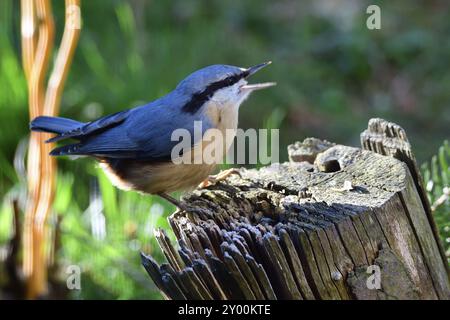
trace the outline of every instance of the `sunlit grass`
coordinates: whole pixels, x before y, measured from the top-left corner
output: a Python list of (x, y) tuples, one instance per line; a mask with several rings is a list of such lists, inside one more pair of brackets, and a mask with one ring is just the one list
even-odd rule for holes
[[(450, 169), (449, 165), (450, 161), (450, 146), (447, 139), (439, 149), (437, 154), (432, 157), (430, 161), (423, 164), (421, 168), (429, 202), (432, 206), (436, 206), (434, 213), (434, 218), (439, 229), (440, 234), (443, 241), (447, 256), (450, 264), (450, 201), (448, 196), (450, 185)], [(448, 197), (444, 197), (446, 193)]]
[[(58, 190), (58, 196), (55, 203), (55, 209), (60, 205), (65, 210), (61, 226), (62, 234), (62, 258), (82, 268), (84, 277), (97, 284), (116, 298), (154, 298), (159, 296), (153, 285), (146, 276), (140, 264), (140, 251), (154, 254), (161, 257), (157, 244), (153, 236), (153, 229), (160, 227), (168, 229), (167, 216), (173, 207), (156, 197), (130, 192), (119, 191), (112, 185), (100, 169), (95, 169), (96, 174), (90, 186), (90, 201), (88, 209), (82, 210), (74, 203), (67, 203), (67, 199), (72, 199), (71, 193), (76, 190), (70, 183), (70, 175), (65, 174), (64, 189)], [(84, 298), (95, 297), (95, 291), (88, 291), (73, 292), (77, 298)]]

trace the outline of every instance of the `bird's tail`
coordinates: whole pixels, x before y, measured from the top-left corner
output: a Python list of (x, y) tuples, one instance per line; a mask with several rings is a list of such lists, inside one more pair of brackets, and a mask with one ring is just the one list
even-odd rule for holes
[[(58, 135), (50, 139), (45, 142), (57, 141), (60, 137), (69, 132), (76, 130), (85, 125), (85, 123), (80, 122), (66, 118), (59, 117), (39, 116), (32, 120), (30, 124), (30, 128), (32, 131), (43, 132), (55, 133)], [(72, 144), (64, 146), (55, 149), (49, 154), (55, 156), (70, 154), (75, 151), (79, 144)]]
[(76, 129), (84, 125), (84, 123), (73, 120), (66, 118), (59, 117), (39, 116), (32, 120), (30, 124), (30, 129), (33, 131), (46, 132), (60, 134)]

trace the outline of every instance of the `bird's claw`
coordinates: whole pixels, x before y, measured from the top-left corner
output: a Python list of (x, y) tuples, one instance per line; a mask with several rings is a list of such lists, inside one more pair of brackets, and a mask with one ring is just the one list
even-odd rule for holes
[(211, 175), (206, 179), (202, 182), (199, 184), (198, 188), (205, 188), (212, 185), (216, 184), (218, 182), (226, 180), (230, 175), (236, 174), (240, 177), (241, 177), (240, 170), (237, 168), (232, 168), (220, 172), (216, 175)]

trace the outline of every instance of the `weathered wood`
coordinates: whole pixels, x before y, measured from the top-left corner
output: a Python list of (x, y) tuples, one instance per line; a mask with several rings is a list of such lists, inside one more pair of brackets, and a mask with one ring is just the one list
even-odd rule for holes
[[(423, 182), (411, 145), (408, 140), (405, 130), (396, 124), (379, 118), (369, 120), (368, 129), (361, 134), (361, 144), (364, 150), (369, 150), (384, 155), (393, 157), (405, 163), (408, 167), (410, 174), (408, 179), (406, 188), (401, 192), (400, 197), (413, 226), (415, 232), (424, 255), (435, 285), (438, 286), (449, 281), (449, 266), (446, 255), (439, 236), (439, 232), (433, 218), (430, 204), (427, 197)], [(438, 291), (438, 294), (447, 289), (441, 287)], [(433, 233), (434, 239), (428, 236)]]
[(383, 290), (372, 290), (368, 288), (367, 283), (370, 275), (365, 271), (367, 270), (366, 266), (361, 267), (357, 267), (355, 271), (350, 273), (347, 281), (351, 289), (353, 294), (356, 299), (366, 300), (381, 299), (385, 300), (394, 299), (420, 299), (413, 283), (409, 276), (409, 274), (397, 257), (390, 249), (381, 249), (374, 263), (387, 272), (384, 272), (385, 276), (383, 278)]
[[(371, 130), (363, 139), (363, 146), (377, 152), (338, 145), (316, 139), (307, 139), (304, 144), (297, 143), (289, 147), (291, 163), (276, 164), (256, 170), (240, 170), (240, 175), (231, 176), (227, 180), (186, 195), (183, 200), (189, 208), (188, 212), (176, 212), (169, 219), (181, 249), (175, 250), (164, 233), (158, 233), (158, 239), (171, 267), (164, 265), (159, 268), (152, 258), (143, 255), (144, 266), (156, 284), (169, 298), (176, 299), (419, 299), (450, 299), (450, 289), (445, 260), (441, 254), (432, 220), (427, 214), (428, 208), (421, 195), (420, 183), (416, 182), (419, 172), (411, 173), (413, 161), (405, 164), (402, 160), (387, 155), (398, 155), (393, 150), (379, 154), (383, 150), (388, 150), (379, 134), (375, 142)], [(373, 264), (380, 268), (381, 289), (369, 288), (367, 282), (371, 275), (366, 272)], [(389, 138), (407, 138), (403, 131), (389, 129)], [(412, 155), (404, 140), (400, 143), (404, 154)]]
[(282, 246), (284, 247), (286, 257), (289, 261), (289, 266), (293, 273), (295, 280), (300, 291), (304, 299), (315, 299), (311, 289), (306, 279), (304, 271), (301, 263), (297, 253), (290, 237), (288, 233), (285, 229), (280, 229), (279, 234)]

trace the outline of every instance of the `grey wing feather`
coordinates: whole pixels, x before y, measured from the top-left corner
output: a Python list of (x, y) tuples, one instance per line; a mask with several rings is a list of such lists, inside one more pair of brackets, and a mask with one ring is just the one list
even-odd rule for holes
[(129, 114), (130, 110), (125, 110), (99, 119), (95, 121), (90, 122), (74, 129), (62, 133), (46, 141), (49, 142), (54, 142), (70, 138), (81, 140), (85, 139), (86, 137), (99, 131), (104, 130), (111, 127), (119, 124), (125, 120)]

